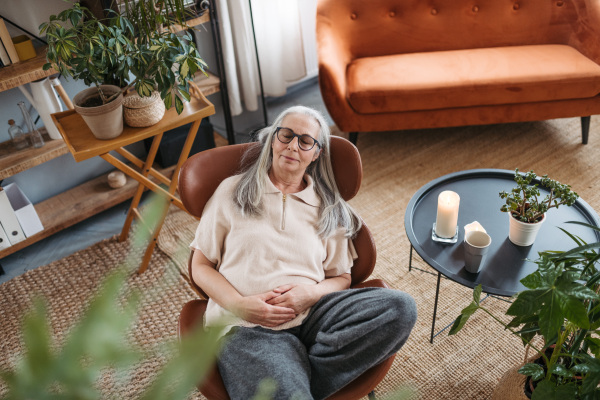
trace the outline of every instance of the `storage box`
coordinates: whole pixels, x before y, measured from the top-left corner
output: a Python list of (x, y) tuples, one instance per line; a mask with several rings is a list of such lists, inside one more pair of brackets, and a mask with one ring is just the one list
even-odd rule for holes
[(36, 57), (36, 52), (34, 48), (31, 40), (28, 36), (24, 35), (18, 35), (20, 36), (13, 37), (12, 41), (19, 57), (19, 61), (24, 61)]
[(5, 186), (4, 189), (21, 227), (26, 237), (29, 237), (43, 230), (43, 226), (33, 205), (17, 185), (13, 183)]
[[(176, 164), (179, 158), (189, 131), (191, 124), (187, 124), (164, 133), (155, 160), (161, 168), (165, 168)], [(213, 127), (208, 118), (204, 118), (201, 123), (194, 142), (190, 151), (189, 156), (197, 153), (201, 151), (215, 147)], [(152, 143), (152, 138), (144, 140), (146, 151), (148, 151)]]

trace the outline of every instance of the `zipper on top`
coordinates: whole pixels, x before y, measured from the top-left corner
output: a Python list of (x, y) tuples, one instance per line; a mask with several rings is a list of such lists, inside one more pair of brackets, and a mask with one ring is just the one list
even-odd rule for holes
[(283, 194), (283, 196), (282, 201), (283, 199), (282, 208), (282, 214), (281, 229), (284, 230), (285, 230), (285, 224), (286, 206), (286, 194)]

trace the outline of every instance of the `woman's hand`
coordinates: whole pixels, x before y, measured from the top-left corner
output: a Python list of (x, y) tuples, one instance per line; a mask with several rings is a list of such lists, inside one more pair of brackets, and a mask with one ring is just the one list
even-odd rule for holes
[(317, 285), (304, 285), (288, 284), (276, 288), (272, 291), (279, 295), (266, 301), (270, 304), (290, 308), (294, 310), (298, 315), (316, 303), (320, 297), (316, 293), (315, 289)]
[(237, 302), (231, 309), (234, 314), (252, 323), (268, 327), (274, 327), (280, 325), (289, 321), (296, 317), (298, 313), (290, 307), (279, 304), (277, 305), (271, 304), (272, 300), (280, 296), (280, 294), (273, 291), (266, 293), (244, 297)]
[(327, 278), (315, 285), (299, 284), (286, 284), (273, 289), (274, 294), (275, 293), (280, 295), (267, 300), (269, 304), (291, 308), (298, 314), (299, 314), (311, 307), (326, 294), (341, 290), (348, 289), (351, 283), (351, 275), (347, 273), (335, 277)]
[(268, 303), (268, 301), (281, 295), (273, 291), (257, 295), (244, 297), (215, 269), (215, 265), (208, 260), (199, 250), (195, 250), (192, 262), (192, 278), (204, 292), (222, 307), (230, 311), (236, 315), (250, 322), (269, 327), (273, 327), (289, 321), (296, 317), (297, 313), (291, 308), (279, 305), (273, 305)]

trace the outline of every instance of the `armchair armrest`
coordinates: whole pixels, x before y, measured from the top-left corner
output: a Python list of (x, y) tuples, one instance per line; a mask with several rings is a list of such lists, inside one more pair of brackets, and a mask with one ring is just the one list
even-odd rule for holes
[[(318, 12), (317, 19), (317, 38), (319, 66), (319, 82), (324, 102), (334, 121), (342, 121), (352, 112), (346, 100), (346, 73), (347, 67), (352, 59), (349, 49), (348, 39), (339, 36), (339, 32), (332, 28), (333, 21), (328, 15), (324, 15)], [(344, 130), (344, 126), (339, 126), (340, 129)]]
[(573, 32), (570, 45), (577, 49), (583, 54), (600, 65), (600, 3), (596, 0), (583, 0), (573, 2), (576, 9), (577, 19), (574, 23)]

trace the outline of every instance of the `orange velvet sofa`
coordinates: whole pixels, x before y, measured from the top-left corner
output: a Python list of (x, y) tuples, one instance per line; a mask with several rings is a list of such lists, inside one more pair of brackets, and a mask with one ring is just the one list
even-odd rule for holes
[(322, 96), (329, 113), (340, 130), (350, 133), (351, 140), (355, 142), (358, 132), (399, 130), (531, 121), (582, 116), (582, 143), (587, 143), (591, 115), (600, 114), (600, 0), (319, 0), (317, 11), (317, 38), (319, 62), (319, 82)]

